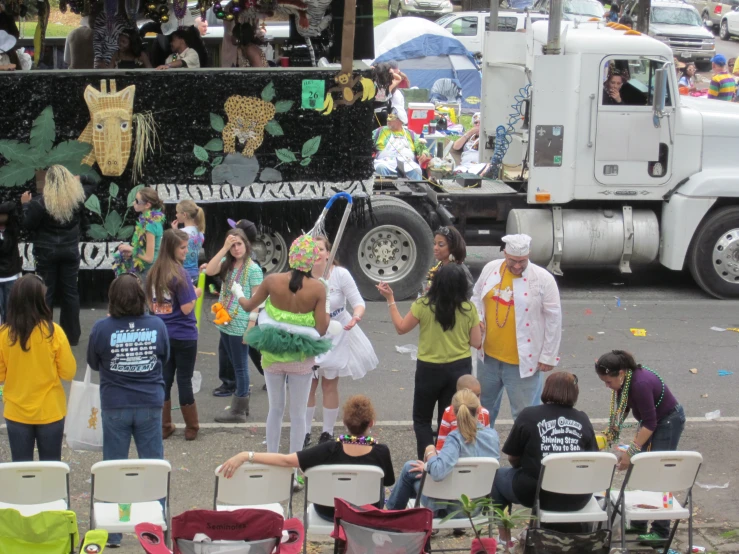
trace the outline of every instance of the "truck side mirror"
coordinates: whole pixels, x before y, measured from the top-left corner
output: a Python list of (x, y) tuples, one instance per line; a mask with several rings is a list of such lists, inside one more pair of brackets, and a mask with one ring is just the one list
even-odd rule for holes
[(660, 127), (660, 120), (664, 113), (666, 99), (667, 85), (667, 69), (672, 67), (672, 64), (668, 63), (663, 67), (655, 71), (654, 89), (653, 98), (653, 120), (655, 127)]

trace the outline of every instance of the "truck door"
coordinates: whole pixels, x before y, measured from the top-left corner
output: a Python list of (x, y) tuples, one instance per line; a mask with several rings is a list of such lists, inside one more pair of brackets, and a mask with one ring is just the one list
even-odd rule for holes
[(674, 93), (668, 80), (668, 92), (665, 110), (671, 119), (663, 118), (660, 127), (654, 127), (652, 105), (655, 81), (655, 71), (665, 64), (664, 60), (642, 57), (629, 58), (616, 56), (611, 56), (604, 59), (600, 69), (597, 105), (596, 137), (594, 170), (596, 180), (604, 185), (630, 186), (661, 185), (670, 179), (673, 152), (670, 137), (671, 130), (675, 128), (673, 100)]

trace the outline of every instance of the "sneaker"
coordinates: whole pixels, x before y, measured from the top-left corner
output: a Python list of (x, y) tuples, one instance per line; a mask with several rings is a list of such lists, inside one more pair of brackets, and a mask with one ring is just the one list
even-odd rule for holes
[(308, 447), (311, 443), (311, 435), (310, 433), (306, 433), (303, 446), (304, 449)]
[[(504, 542), (499, 535), (497, 538), (497, 551), (501, 552), (505, 552), (506, 548), (505, 540)], [(508, 543), (508, 547), (509, 551), (513, 551), (517, 545), (519, 541), (515, 538), (511, 538), (511, 539)]]
[(453, 536), (455, 537), (459, 537), (466, 536), (466, 529), (462, 528), (455, 528), (453, 531)]
[(662, 544), (666, 543), (668, 539), (654, 532), (644, 534), (637, 536), (640, 543), (649, 545)]
[(218, 397), (227, 397), (232, 396), (236, 391), (225, 386), (227, 385), (222, 385), (217, 388), (213, 390), (212, 395)]
[(327, 432), (322, 432), (319, 438), (318, 443), (318, 444), (322, 444), (324, 443), (333, 441), (334, 439), (333, 435)]

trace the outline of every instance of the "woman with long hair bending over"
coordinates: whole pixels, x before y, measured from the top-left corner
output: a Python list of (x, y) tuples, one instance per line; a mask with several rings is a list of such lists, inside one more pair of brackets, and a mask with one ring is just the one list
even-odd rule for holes
[(290, 452), (296, 452), (302, 449), (306, 425), (305, 418), (315, 356), (327, 352), (331, 347), (331, 340), (321, 338), (327, 331), (330, 319), (327, 307), (326, 286), (321, 281), (312, 278), (311, 270), (319, 257), (319, 247), (309, 235), (302, 235), (293, 242), (289, 251), (290, 272), (269, 275), (250, 300), (246, 298), (236, 285), (232, 288), (243, 310), (256, 310), (261, 303), (265, 301), (265, 308), (259, 315), (259, 325), (247, 333), (246, 341), (261, 351), (269, 402), (269, 411), (266, 431), (268, 452), (278, 452), (282, 421), (286, 400), (286, 384), (289, 375), (290, 407)]
[(185, 440), (194, 440), (199, 429), (198, 416), (192, 386), (192, 379), (196, 362), (198, 333), (194, 309), (196, 301), (202, 292), (194, 287), (183, 265), (188, 252), (188, 234), (183, 231), (169, 229), (164, 233), (159, 256), (149, 272), (145, 290), (150, 311), (164, 321), (170, 341), (169, 360), (164, 364), (165, 395), (162, 416), (162, 439), (168, 438), (175, 430), (171, 415), (171, 389), (176, 376), (178, 389), (180, 410), (185, 421)]
[[(242, 339), (250, 324), (250, 311), (256, 312), (256, 308), (245, 311), (239, 304), (239, 298), (251, 298), (263, 281), (263, 271), (251, 258), (251, 246), (243, 231), (239, 229), (232, 229), (227, 234), (224, 245), (206, 266), (205, 271), (208, 276), (220, 275), (222, 284), (219, 295), (219, 302), (212, 307), (216, 313), (215, 323), (220, 331), (219, 362), (221, 369), (230, 362), (234, 371), (236, 382), (235, 396), (232, 400), (229, 413), (215, 418), (215, 421), (223, 423), (244, 423), (249, 414), (250, 382), (248, 367), (248, 347)], [(232, 292), (236, 285), (240, 296)]]
[(95, 191), (95, 185), (86, 178), (80, 178), (73, 175), (63, 166), (55, 165), (49, 168), (46, 174), (43, 193), (33, 199), (30, 192), (25, 192), (21, 198), (23, 209), (23, 225), (31, 234), (37, 273), (43, 278), (46, 286), (46, 302), (51, 310), (56, 290), (61, 291), (60, 324), (72, 346), (77, 345), (81, 334), (78, 277), (80, 261), (79, 244), (81, 239), (80, 219), (85, 199)]
[(45, 301), (45, 287), (41, 278), (32, 273), (19, 279), (11, 290), (6, 321), (0, 329), (0, 381), (5, 383), (3, 392), (4, 412), (11, 455), (13, 462), (33, 461), (34, 446), (38, 448), (40, 461), (61, 461), (64, 422), (67, 409), (65, 393), (61, 381), (72, 381), (76, 372), (76, 362), (65, 334), (61, 327), (53, 323), (52, 311)]
[(393, 324), (399, 335), (404, 335), (420, 324), (420, 331), (413, 403), (413, 419), (417, 445), (418, 458), (422, 459), (426, 447), (435, 443), (432, 422), (434, 408), (438, 404), (438, 427), (445, 411), (456, 391), (456, 383), (460, 376), (471, 373), (472, 363), (470, 347), (479, 348), (481, 344), (481, 333), (477, 311), (467, 300), (467, 277), (462, 267), (456, 263), (442, 266), (433, 277), (431, 286), (427, 294), (413, 303), (410, 312), (404, 317), (400, 315), (392, 290), (387, 283), (382, 282), (376, 287), (387, 300)]
[[(339, 409), (338, 382), (340, 377), (351, 377), (356, 380), (361, 378), (369, 371), (373, 370), (379, 363), (371, 344), (357, 324), (361, 321), (365, 311), (365, 304), (350, 273), (344, 268), (334, 263), (328, 278), (329, 287), (330, 317), (343, 329), (332, 338), (333, 347), (329, 352), (316, 358), (317, 369), (312, 380), (306, 416), (306, 432), (304, 448), (310, 444), (311, 427), (316, 403), (316, 391), (320, 380), (323, 398), (323, 428), (318, 443), (333, 440), (333, 431)], [(312, 276), (319, 278), (324, 274), (331, 249), (331, 244), (326, 236), (318, 236), (315, 240), (319, 249), (319, 257), (313, 267)], [(346, 310), (347, 299), (353, 310), (351, 316)]]

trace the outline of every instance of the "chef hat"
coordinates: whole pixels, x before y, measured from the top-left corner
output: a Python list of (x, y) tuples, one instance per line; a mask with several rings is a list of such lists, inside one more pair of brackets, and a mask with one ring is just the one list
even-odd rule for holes
[(504, 251), (510, 255), (515, 256), (528, 256), (530, 252), (531, 237), (525, 234), (516, 234), (512, 235), (506, 235), (501, 239), (505, 243), (505, 247)]

